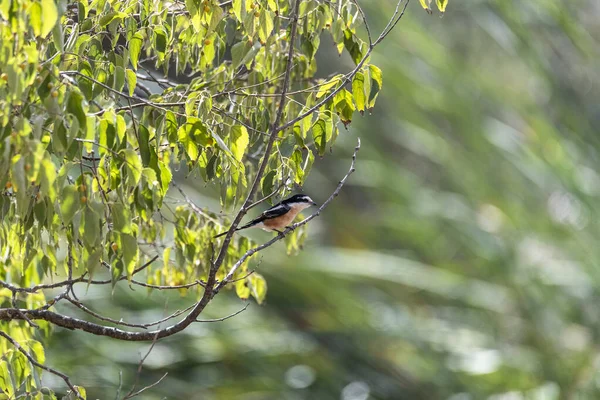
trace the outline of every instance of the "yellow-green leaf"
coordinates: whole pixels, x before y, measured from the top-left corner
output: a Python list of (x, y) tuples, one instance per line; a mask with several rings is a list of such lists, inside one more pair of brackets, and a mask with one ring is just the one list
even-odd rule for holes
[(268, 39), (272, 32), (274, 27), (273, 19), (270, 12), (264, 9), (260, 14), (259, 20), (260, 22), (258, 32), (259, 38), (264, 44)]
[(72, 220), (75, 214), (80, 208), (81, 204), (79, 193), (74, 185), (68, 185), (63, 188), (61, 195), (61, 202), (60, 207), (62, 218), (62, 223), (69, 224)]
[(314, 142), (320, 156), (325, 155), (327, 140), (327, 125), (324, 119), (320, 119), (315, 122), (312, 128), (312, 133)]
[(237, 296), (241, 299), (244, 300), (248, 299), (251, 293), (248, 283), (248, 279), (241, 279), (243, 280), (236, 281), (235, 284), (235, 288)]
[(42, 0), (41, 3), (41, 23), (39, 36), (43, 37), (47, 36), (51, 32), (55, 25), (57, 21), (58, 17), (58, 11), (54, 0)]
[(132, 70), (130, 69), (126, 69), (126, 76), (127, 84), (130, 96), (133, 96), (137, 83), (137, 77), (136, 73)]
[(134, 70), (137, 70), (138, 63), (141, 50), (143, 42), (143, 37), (142, 33), (138, 30), (133, 36), (129, 44), (129, 54), (132, 65)]
[(368, 108), (371, 109), (374, 107), (375, 101), (382, 87), (382, 71), (378, 67), (374, 65), (370, 65), (369, 68), (371, 80), (371, 92), (369, 96)]
[(431, 10), (430, 5), (432, 0), (419, 0), (422, 7), (429, 13), (431, 13)]
[(137, 185), (141, 177), (142, 171), (142, 163), (140, 158), (138, 154), (134, 150), (130, 149), (123, 149), (120, 153), (124, 157), (127, 174), (130, 179), (132, 179), (131, 185)]
[(358, 72), (354, 77), (352, 83), (352, 94), (356, 105), (356, 109), (362, 114), (364, 113), (366, 102), (366, 97), (364, 87), (364, 82), (365, 78), (363, 72)]
[(323, 96), (324, 95), (335, 86), (336, 86), (340, 83), (342, 75), (336, 75), (327, 82), (320, 86), (316, 96), (317, 99)]
[(138, 247), (137, 240), (134, 236), (127, 234), (121, 234), (121, 243), (123, 255), (123, 261), (127, 275), (128, 280), (131, 280), (134, 271), (137, 264), (139, 255), (139, 251)]
[(444, 13), (447, 5), (448, 4), (448, 0), (436, 0), (436, 3), (438, 8), (441, 13)]
[(113, 227), (115, 231), (127, 234), (131, 234), (131, 216), (129, 208), (124, 206), (121, 202), (116, 202), (111, 205), (111, 212)]
[(246, 127), (240, 125), (236, 125), (231, 128), (231, 151), (234, 155), (235, 159), (241, 162), (246, 149), (249, 143), (249, 136)]
[(255, 273), (249, 277), (250, 285), (252, 290), (251, 291), (252, 296), (255, 298), (258, 304), (262, 304), (266, 298), (267, 288), (267, 283), (263, 276)]

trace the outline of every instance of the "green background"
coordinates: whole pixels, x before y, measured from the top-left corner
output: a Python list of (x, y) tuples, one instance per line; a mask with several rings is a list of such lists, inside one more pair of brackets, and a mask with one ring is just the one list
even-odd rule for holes
[[(182, 333), (158, 342), (142, 368), (138, 389), (169, 373), (161, 383), (143, 394), (143, 399), (457, 399), (600, 399), (600, 295), (598, 199), (600, 192), (599, 134), (600, 130), (600, 7), (597, 1), (468, 1), (451, 1), (444, 16), (426, 14), (415, 0), (391, 35), (375, 50), (374, 61), (384, 72), (384, 89), (372, 114), (356, 119), (341, 136), (334, 152), (317, 161), (304, 190), (320, 203), (326, 199), (346, 172), (357, 136), (363, 141), (355, 173), (326, 212), (309, 225), (309, 237), (300, 256), (287, 257), (283, 242), (256, 256), (252, 265), (266, 277), (269, 287), (265, 306), (251, 303), (246, 311), (224, 322), (195, 324)], [(56, 329), (47, 348), (49, 363), (86, 388), (89, 398), (114, 399), (122, 381), (121, 396), (131, 388), (140, 358), (150, 344), (129, 343)], [(90, 287), (85, 302), (115, 318), (146, 322), (193, 303), (194, 298), (124, 287), (110, 298)], [(320, 74), (348, 71), (352, 64), (323, 39), (319, 55)], [(245, 306), (232, 292), (225, 292), (208, 307), (203, 318), (220, 318)], [(392, 1), (364, 2), (373, 33), (380, 31), (393, 11)], [(212, 187), (177, 177), (198, 204), (219, 210)], [(262, 242), (272, 237), (266, 232), (247, 233)], [(62, 383), (45, 373), (45, 380), (60, 388)]]

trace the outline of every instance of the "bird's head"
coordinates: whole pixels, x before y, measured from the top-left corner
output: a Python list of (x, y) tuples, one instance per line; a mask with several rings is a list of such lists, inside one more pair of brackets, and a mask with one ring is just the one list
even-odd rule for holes
[(307, 208), (314, 205), (315, 206), (318, 204), (312, 200), (309, 196), (302, 194), (296, 194), (282, 201), (282, 203), (286, 204), (290, 206), (294, 206), (298, 207), (302, 209)]

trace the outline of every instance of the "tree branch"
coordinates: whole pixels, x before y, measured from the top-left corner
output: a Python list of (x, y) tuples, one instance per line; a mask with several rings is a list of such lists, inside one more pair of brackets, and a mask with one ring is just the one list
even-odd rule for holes
[(250, 257), (254, 254), (266, 248), (283, 239), (288, 234), (292, 232), (299, 227), (306, 224), (313, 219), (320, 215), (320, 214), (339, 193), (349, 177), (355, 170), (356, 157), (361, 145), (360, 139), (359, 137), (357, 145), (354, 150), (350, 167), (347, 173), (339, 182), (335, 190), (330, 196), (319, 208), (316, 212), (303, 220), (288, 227), (282, 232), (267, 242), (249, 250), (234, 264), (224, 279), (219, 284), (215, 290), (213, 295), (216, 295), (224, 286), (228, 284), (238, 268)]
[(264, 153), (263, 157), (250, 190), (243, 205), (237, 214), (228, 232), (225, 236), (216, 260), (213, 266), (216, 272), (223, 262), (233, 235), (238, 225), (248, 210), (248, 206), (252, 203), (252, 200), (257, 190), (269, 160), (270, 153), (279, 131), (277, 127), (281, 120), (286, 102), (292, 70), (294, 53), (294, 45), (297, 31), (299, 7), (301, 0), (295, 0), (292, 13), (290, 16), (291, 21), (290, 23), (291, 29), (289, 41), (289, 49), (282, 91), (276, 116), (270, 130), (269, 137)]
[(4, 337), (7, 340), (19, 351), (34, 365), (59, 377), (65, 382), (72, 392), (76, 395), (78, 399), (83, 399), (76, 387), (72, 384), (68, 376), (52, 368), (46, 366), (36, 361), (32, 355), (28, 352), (14, 339), (6, 333), (0, 330), (0, 336)]

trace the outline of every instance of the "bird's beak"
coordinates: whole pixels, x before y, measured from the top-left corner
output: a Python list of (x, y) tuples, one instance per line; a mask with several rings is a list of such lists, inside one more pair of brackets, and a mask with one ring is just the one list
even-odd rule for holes
[(314, 206), (317, 206), (317, 203), (314, 201), (313, 201), (310, 203)]

